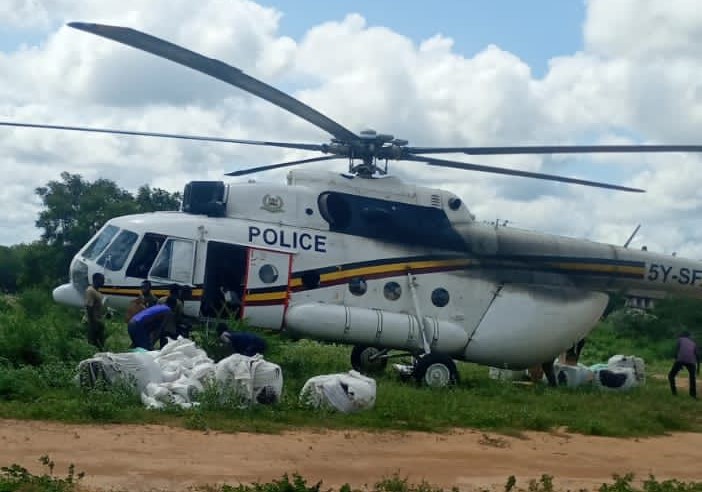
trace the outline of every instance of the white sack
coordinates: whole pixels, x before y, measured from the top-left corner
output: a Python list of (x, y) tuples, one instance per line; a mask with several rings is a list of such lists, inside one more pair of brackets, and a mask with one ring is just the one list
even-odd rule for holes
[(571, 365), (555, 363), (554, 366), (554, 372), (558, 385), (563, 385), (569, 387), (577, 387), (587, 383), (591, 383), (594, 377), (593, 372), (586, 366), (581, 364)]
[(630, 389), (638, 385), (635, 372), (632, 368), (621, 368), (609, 367), (607, 368), (602, 368), (594, 371), (593, 382), (595, 386), (601, 389), (607, 390), (622, 391)]
[(375, 380), (362, 375), (356, 371), (351, 370), (347, 373), (315, 376), (305, 383), (300, 394), (300, 399), (303, 403), (316, 408), (325, 407), (330, 407), (345, 413), (349, 413), (371, 408), (374, 406), (376, 395), (376, 384)]
[(642, 358), (631, 355), (628, 356), (619, 354), (609, 358), (607, 364), (611, 369), (622, 368), (629, 368), (634, 371), (636, 380), (638, 385), (642, 385), (645, 384), (645, 363)]
[(160, 383), (163, 379), (163, 375), (159, 366), (149, 352), (110, 353), (106, 352), (97, 354), (92, 358), (81, 361), (78, 366), (79, 383), (90, 386), (95, 384), (98, 379), (103, 379), (109, 383), (115, 383), (119, 381), (125, 381), (134, 385), (138, 392), (142, 392), (149, 382)]
[(234, 354), (216, 363), (215, 372), (215, 380), (220, 386), (231, 389), (237, 397), (241, 399), (242, 404), (249, 405), (253, 403), (274, 403), (279, 401), (282, 394), (283, 382), (282, 369), (276, 364), (264, 360), (261, 354), (250, 357), (240, 354)]

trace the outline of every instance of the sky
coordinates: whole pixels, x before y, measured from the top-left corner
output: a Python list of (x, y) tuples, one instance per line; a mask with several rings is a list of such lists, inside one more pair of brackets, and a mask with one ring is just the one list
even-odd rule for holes
[[(0, 4), (0, 121), (86, 126), (250, 139), (324, 143), (330, 138), (322, 130), (238, 89), (140, 51), (65, 26), (74, 20), (131, 26), (233, 65), (305, 102), (355, 132), (368, 127), (406, 139), (415, 146), (564, 145), (579, 143), (702, 143), (702, 13), (694, 0), (592, 0), (474, 1), (444, 0), (431, 9), (426, 1), (353, 0), (279, 0), (258, 3), (244, 0), (118, 0), (6, 0)], [(680, 153), (650, 155), (461, 157), (470, 162), (612, 182), (647, 189), (645, 194), (623, 193), (535, 180), (435, 168), (407, 162), (391, 162), (390, 172), (411, 183), (449, 189), (461, 196), (479, 220), (508, 220), (511, 226), (622, 245), (638, 223), (642, 226), (631, 247), (702, 259), (702, 229), (697, 218), (702, 208), (702, 155)], [(0, 127), (3, 180), (0, 197), (0, 246), (36, 240), (42, 232), (33, 225), (42, 206), (33, 190), (67, 171), (90, 179), (107, 178), (134, 192), (142, 183), (178, 192), (189, 180), (222, 179), (226, 171), (311, 156), (302, 152), (233, 145)], [(283, 182), (287, 169), (255, 175), (257, 181)], [(307, 169), (346, 171), (342, 162), (310, 164)]]

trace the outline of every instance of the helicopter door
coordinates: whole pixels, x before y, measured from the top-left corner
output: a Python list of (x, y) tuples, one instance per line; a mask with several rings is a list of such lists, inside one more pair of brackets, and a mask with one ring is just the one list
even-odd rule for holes
[(244, 296), (242, 300), (242, 318), (246, 318), (251, 325), (275, 329), (281, 328), (289, 296), (288, 283), (290, 272), (291, 254), (276, 252), (254, 248), (249, 248), (247, 258), (247, 269)]
[(149, 273), (148, 278), (158, 283), (169, 283), (192, 284), (195, 256), (195, 241), (187, 239), (169, 237), (164, 244), (159, 253)]

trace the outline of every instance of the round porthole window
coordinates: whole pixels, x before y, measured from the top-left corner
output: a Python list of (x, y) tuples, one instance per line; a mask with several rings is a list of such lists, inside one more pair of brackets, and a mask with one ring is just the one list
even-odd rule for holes
[(262, 282), (268, 284), (275, 282), (278, 278), (279, 274), (277, 269), (274, 265), (268, 264), (264, 264), (259, 270), (259, 277)]
[(446, 289), (442, 288), (437, 288), (432, 291), (431, 300), (434, 305), (438, 307), (443, 307), (447, 305), (450, 299), (449, 293)]
[(394, 301), (400, 298), (402, 293), (402, 287), (396, 282), (392, 281), (386, 283), (384, 287), (383, 291), (385, 298), (389, 300)]
[(353, 295), (360, 296), (366, 293), (367, 289), (367, 282), (362, 278), (358, 277), (350, 280), (349, 285), (349, 290)]

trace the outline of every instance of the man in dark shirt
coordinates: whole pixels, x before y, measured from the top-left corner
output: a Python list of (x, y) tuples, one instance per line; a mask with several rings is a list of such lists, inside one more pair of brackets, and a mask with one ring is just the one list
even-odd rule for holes
[(264, 339), (253, 333), (241, 331), (231, 331), (225, 323), (220, 323), (217, 327), (217, 332), (221, 342), (229, 347), (232, 353), (237, 353), (251, 357), (257, 354), (263, 354), (266, 350), (266, 343)]
[(140, 289), (141, 293), (139, 298), (143, 303), (146, 308), (152, 307), (158, 303), (158, 298), (153, 294), (152, 289), (152, 283), (148, 280), (142, 281)]
[(692, 339), (688, 331), (683, 331), (677, 341), (676, 352), (676, 359), (668, 375), (671, 391), (673, 395), (677, 395), (677, 389), (675, 383), (675, 378), (681, 369), (685, 367), (689, 374), (689, 393), (692, 398), (697, 398), (696, 389), (696, 375), (699, 371), (699, 352), (696, 344)]

